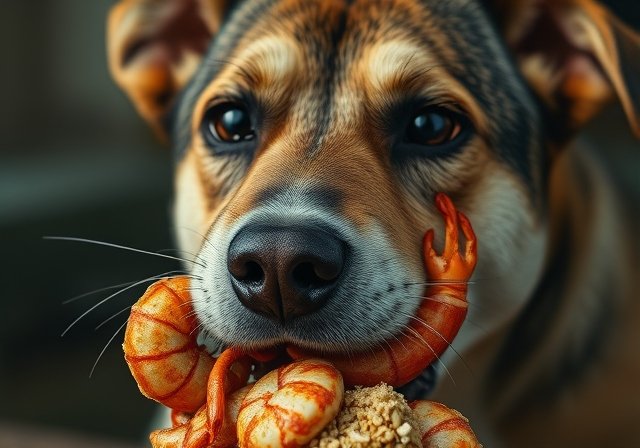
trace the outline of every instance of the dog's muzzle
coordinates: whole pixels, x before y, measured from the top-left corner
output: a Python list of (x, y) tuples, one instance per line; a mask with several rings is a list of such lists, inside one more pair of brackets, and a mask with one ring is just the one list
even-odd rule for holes
[(347, 261), (348, 248), (346, 243), (322, 228), (302, 225), (288, 226), (249, 225), (242, 228), (230, 243), (227, 261), (232, 286), (237, 296), (243, 305), (255, 312), (283, 324), (296, 317), (312, 313), (322, 307), (332, 295), (339, 283)]

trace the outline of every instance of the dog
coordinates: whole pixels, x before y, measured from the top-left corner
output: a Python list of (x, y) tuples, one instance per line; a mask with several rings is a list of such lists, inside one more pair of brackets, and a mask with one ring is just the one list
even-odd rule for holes
[(421, 238), (430, 227), (442, 238), (442, 223), (432, 201), (436, 192), (445, 192), (471, 220), (479, 240), (479, 266), (470, 285), (468, 319), (437, 367), (434, 387), (411, 383), (406, 390), (411, 397), (440, 400), (468, 415), (480, 439), (489, 447), (640, 446), (640, 304), (636, 279), (638, 258), (631, 220), (595, 153), (575, 144), (575, 137), (609, 101), (619, 101), (635, 134), (640, 136), (640, 36), (595, 0), (123, 0), (113, 8), (108, 23), (108, 58), (113, 77), (158, 135), (172, 145), (175, 156), (175, 221), (178, 246), (207, 266), (198, 270), (193, 302), (204, 331), (221, 343), (254, 348), (285, 342), (330, 352), (371, 349), (403, 329), (418, 306), (427, 279), (422, 269)]

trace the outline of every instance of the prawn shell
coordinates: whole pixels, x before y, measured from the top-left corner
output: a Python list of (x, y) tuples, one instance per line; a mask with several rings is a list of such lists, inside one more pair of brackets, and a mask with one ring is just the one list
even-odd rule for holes
[(446, 406), (440, 403), (429, 401), (416, 401), (409, 404), (416, 418), (423, 448), (482, 448), (469, 424), (469, 420), (457, 411)]
[(198, 346), (194, 332), (197, 325), (190, 299), (188, 278), (183, 277), (164, 279), (150, 286), (142, 297), (132, 308), (125, 334), (123, 347), (127, 364), (143, 395), (177, 411), (195, 413), (206, 401), (206, 389), (208, 375), (214, 365), (214, 359)]
[[(346, 355), (330, 355), (327, 359), (333, 363), (342, 374), (346, 385), (371, 387), (384, 382), (395, 388), (404, 386), (414, 379), (446, 350), (462, 325), (467, 311), (466, 301), (454, 299), (437, 297), (423, 300), (414, 320), (409, 325), (409, 331), (388, 342), (387, 346), (382, 346), (380, 350)], [(294, 359), (303, 359), (314, 355), (314, 353), (290, 345), (286, 352)], [(428, 326), (419, 322), (429, 322)]]
[(244, 399), (238, 418), (238, 438), (240, 447), (247, 448), (270, 446), (274, 448), (304, 445), (314, 438), (338, 413), (342, 402), (344, 387), (341, 375), (333, 365), (323, 360), (314, 359), (295, 362), (271, 372), (258, 381)]

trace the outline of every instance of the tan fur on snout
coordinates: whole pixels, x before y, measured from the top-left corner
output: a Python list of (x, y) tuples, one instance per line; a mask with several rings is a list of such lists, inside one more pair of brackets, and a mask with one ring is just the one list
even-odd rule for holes
[(375, 152), (363, 142), (347, 136), (338, 139), (332, 139), (331, 144), (320, 150), (310, 160), (299, 148), (306, 146), (303, 139), (297, 144), (293, 142), (277, 142), (255, 162), (254, 168), (248, 173), (247, 180), (238, 192), (236, 200), (231, 202), (225, 212), (225, 221), (229, 223), (247, 213), (255, 207), (254, 200), (261, 193), (274, 186), (284, 186), (291, 189), (293, 195), (296, 189), (304, 189), (305, 185), (330, 187), (341, 194), (342, 202), (336, 211), (357, 228), (364, 232), (374, 223), (381, 224), (389, 235), (393, 235), (392, 242), (397, 251), (412, 259), (414, 264), (420, 261), (419, 243), (425, 226), (418, 222), (402, 201), (397, 197), (395, 186), (389, 175), (389, 167), (381, 160), (375, 157)]
[[(303, 138), (276, 141), (255, 160), (238, 188), (227, 197), (215, 201), (217, 186), (207, 174), (215, 170), (216, 163), (198, 147), (193, 148), (181, 163), (177, 177), (177, 200), (176, 217), (179, 221), (186, 214), (189, 220), (199, 222), (198, 231), (205, 234), (214, 221), (219, 220), (227, 227), (253, 210), (259, 197), (271, 188), (287, 188), (292, 195), (309, 187), (328, 187), (340, 194), (342, 200), (336, 211), (357, 228), (364, 232), (373, 224), (381, 224), (390, 236), (396, 250), (410, 259), (412, 264), (419, 266), (421, 262), (420, 242), (425, 229), (424, 223), (419, 221), (406, 203), (397, 196), (397, 186), (389, 175), (390, 169), (387, 162), (376, 157), (373, 149), (360, 139), (343, 136), (340, 140), (333, 140), (330, 146), (321, 150), (311, 159), (306, 157), (303, 149), (306, 145)], [(437, 222), (437, 213), (432, 213), (432, 222)]]

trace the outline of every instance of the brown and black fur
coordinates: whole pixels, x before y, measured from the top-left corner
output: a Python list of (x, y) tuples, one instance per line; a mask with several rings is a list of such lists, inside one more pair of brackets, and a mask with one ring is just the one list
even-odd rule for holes
[[(637, 263), (631, 227), (596, 157), (572, 144), (573, 137), (608, 100), (619, 98), (635, 131), (639, 131), (640, 38), (596, 2), (587, 0), (500, 1), (460, 0), (330, 0), (163, 1), (123, 0), (114, 10), (109, 22), (110, 64), (115, 77), (159, 135), (172, 141), (176, 166), (175, 220), (180, 247), (211, 263), (196, 274), (217, 279), (230, 240), (245, 220), (287, 226), (292, 220), (314, 220), (314, 211), (364, 255), (355, 257), (352, 280), (335, 300), (287, 331), (242, 308), (221, 279), (202, 281), (195, 305), (206, 331), (223, 342), (255, 347), (284, 341), (333, 352), (370, 348), (402, 330), (418, 305), (424, 277), (419, 241), (427, 228), (442, 229), (433, 202), (435, 192), (446, 192), (471, 220), (479, 239), (479, 266), (470, 290), (470, 318), (444, 359), (433, 397), (467, 414), (486, 446), (635, 446), (640, 444), (640, 395), (640, 343), (640, 310), (632, 272)], [(426, 104), (437, 104), (463, 114), (467, 133), (458, 143), (433, 150), (406, 146), (401, 137), (412, 112)], [(252, 112), (259, 131), (257, 140), (230, 149), (212, 146), (202, 135), (202, 120), (213, 103), (230, 100), (244, 103)]]

